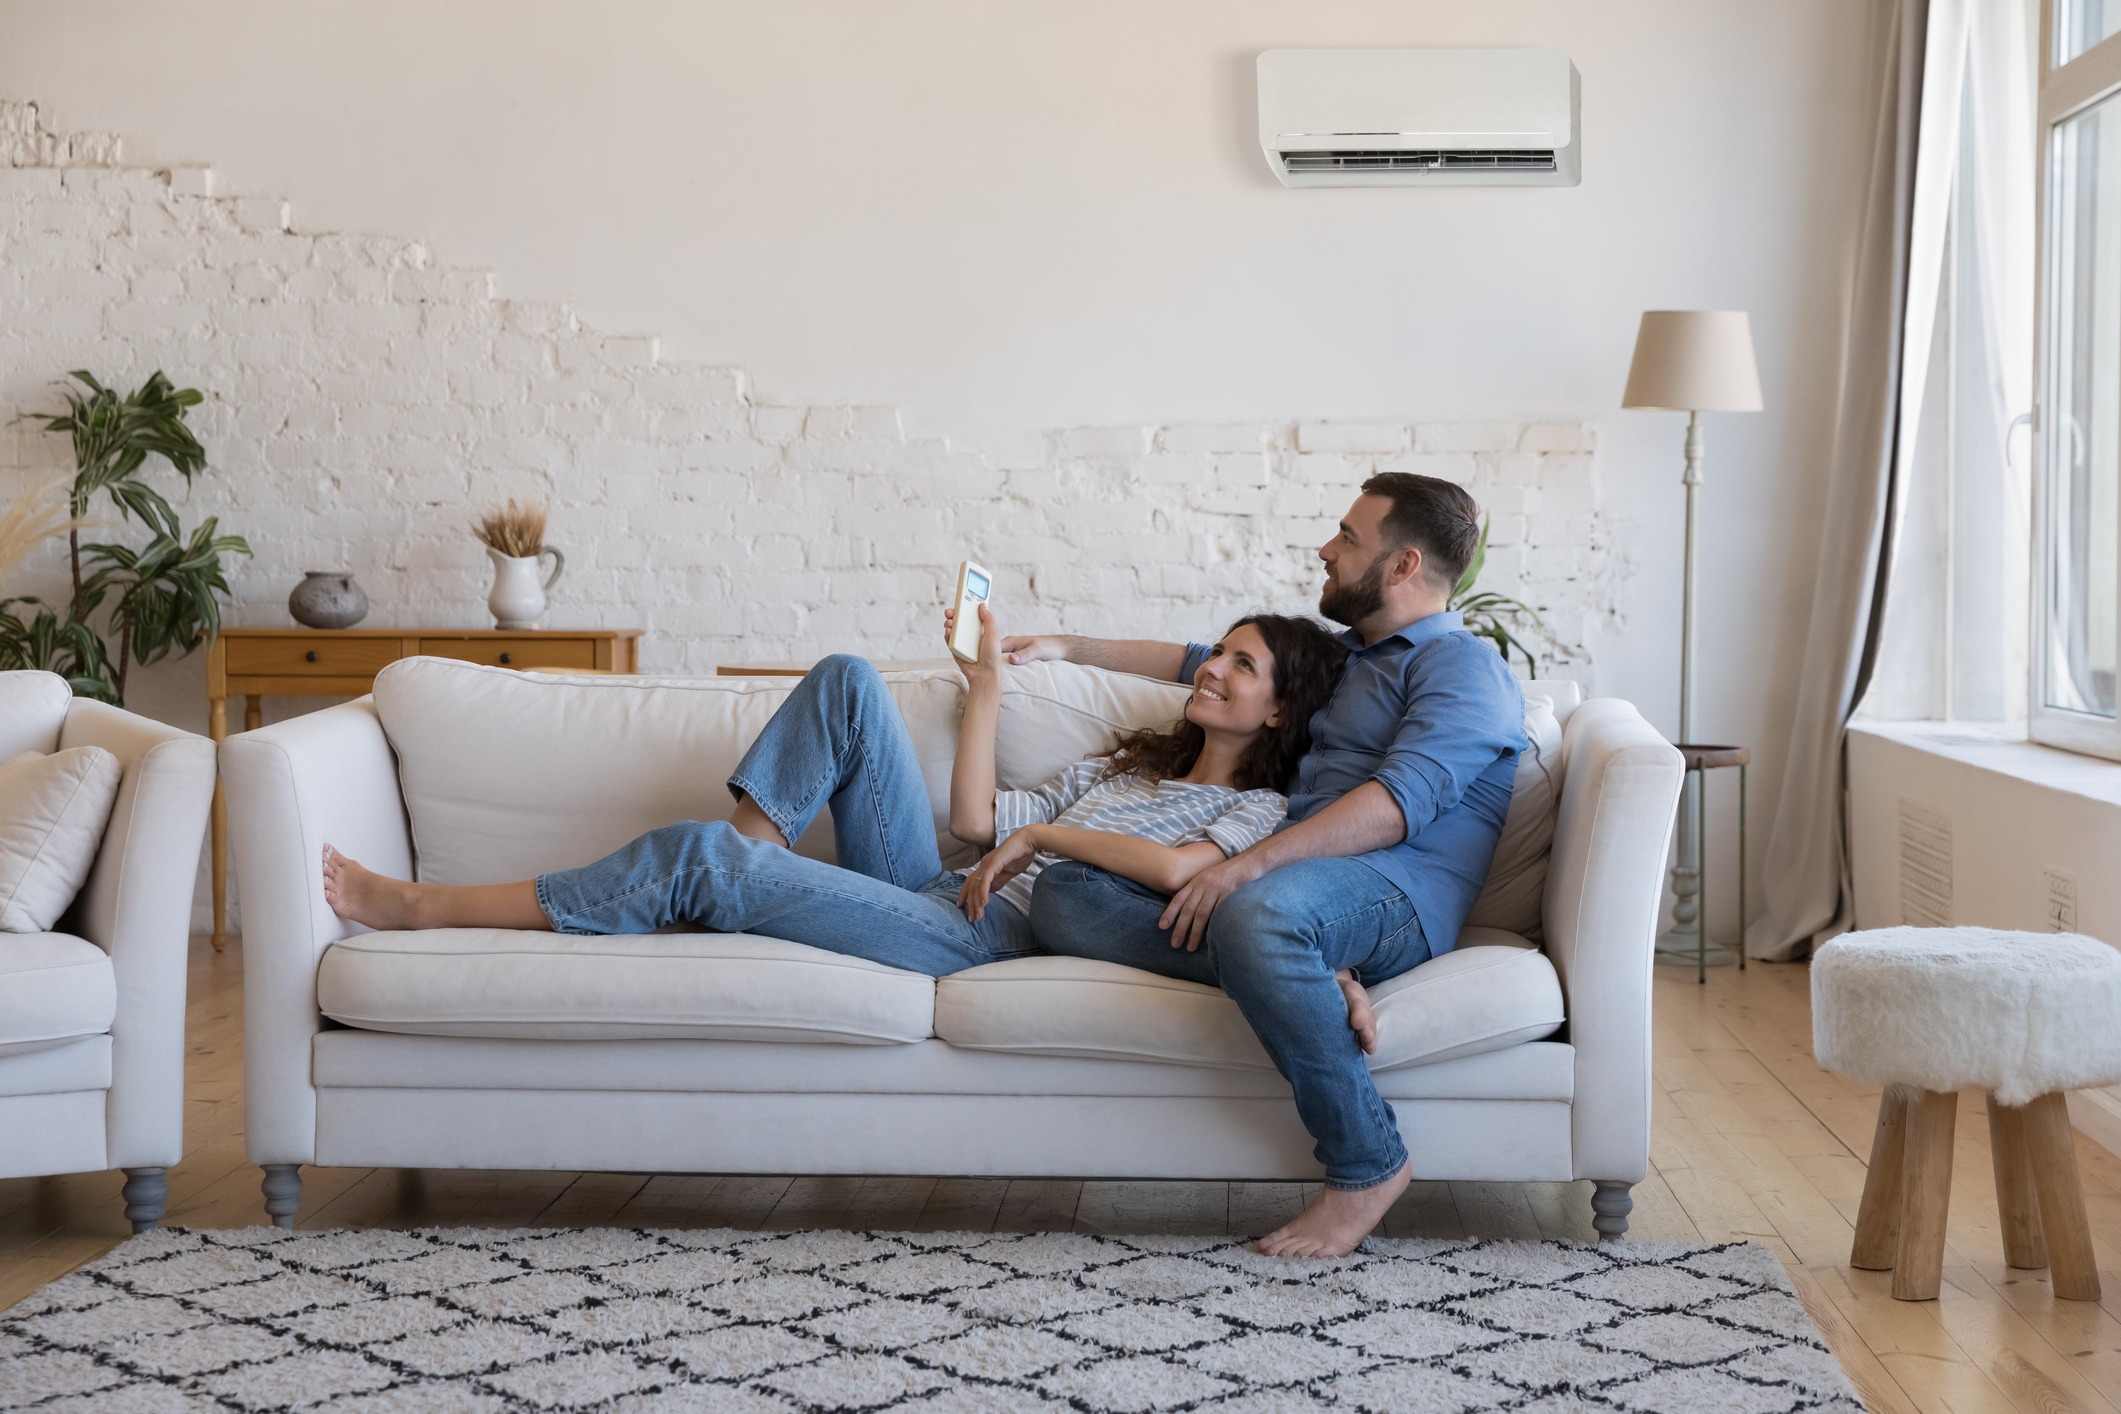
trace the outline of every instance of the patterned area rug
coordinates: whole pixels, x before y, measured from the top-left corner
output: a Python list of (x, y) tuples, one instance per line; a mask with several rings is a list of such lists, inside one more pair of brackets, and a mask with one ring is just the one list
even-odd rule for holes
[(1344, 1261), (1281, 1262), (1248, 1252), (1239, 1239), (817, 1231), (451, 1230), (288, 1233), (270, 1229), (146, 1233), (0, 1315), (0, 1408), (135, 1410), (533, 1411), (1106, 1410), (1861, 1410), (1772, 1254), (1757, 1246), (1377, 1240)]

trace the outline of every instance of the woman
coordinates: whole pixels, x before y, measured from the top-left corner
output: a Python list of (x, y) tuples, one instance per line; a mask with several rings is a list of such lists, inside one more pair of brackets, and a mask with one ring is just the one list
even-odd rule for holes
[[(935, 976), (1037, 951), (1026, 913), (1035, 874), (1055, 857), (1071, 857), (1166, 892), (1277, 828), (1287, 809), (1281, 790), (1308, 744), (1308, 723), (1336, 685), (1346, 649), (1307, 619), (1262, 614), (1238, 621), (1201, 666), (1180, 723), (1123, 737), (1112, 754), (1077, 763), (1033, 791), (996, 791), (994, 749), (1001, 693), (999, 631), (983, 605), (980, 661), (965, 668), (968, 686), (952, 781), (950, 830), (958, 839), (992, 849), (970, 872), (942, 870), (922, 774), (903, 720), (874, 668), (860, 659), (838, 654), (813, 668), (748, 751), (728, 783), (738, 802), (728, 822), (682, 822), (651, 831), (593, 864), (506, 884), (448, 887), (387, 879), (324, 847), (324, 891), (338, 914), (373, 928), (503, 927), (585, 934), (642, 933), (685, 920), (716, 931), (761, 933)], [(828, 803), (835, 826), (838, 866), (799, 856), (788, 847)]]

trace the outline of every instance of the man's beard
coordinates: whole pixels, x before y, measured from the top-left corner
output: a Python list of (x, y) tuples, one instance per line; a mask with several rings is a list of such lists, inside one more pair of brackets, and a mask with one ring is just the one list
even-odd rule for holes
[(1360, 579), (1352, 583), (1335, 580), (1329, 581), (1322, 593), (1319, 605), (1320, 612), (1330, 619), (1351, 627), (1380, 611), (1384, 606), (1383, 577), (1386, 557), (1380, 556)]

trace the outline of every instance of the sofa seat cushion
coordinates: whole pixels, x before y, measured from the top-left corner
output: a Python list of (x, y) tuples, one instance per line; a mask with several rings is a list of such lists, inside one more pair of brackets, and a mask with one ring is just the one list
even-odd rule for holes
[[(934, 1034), (955, 1046), (1026, 1054), (1159, 1062), (1168, 1064), (1272, 1070), (1271, 1062), (1237, 1006), (1219, 989), (1110, 963), (1046, 955), (991, 964), (938, 979)], [(1379, 1022), (1379, 1043), (1369, 1067), (1381, 1072), (1498, 1050), (1553, 1034), (1564, 1021), (1560, 983), (1549, 959), (1519, 938), (1493, 929), (1467, 929), (1455, 950), (1370, 989)]]
[(559, 1039), (681, 1038), (869, 1045), (910, 1044), (932, 1035), (933, 985), (929, 977), (798, 944), (749, 934), (669, 933), (593, 937), (496, 929), (441, 929), (363, 933), (328, 947), (319, 965), (317, 992), (321, 1012), (344, 1025), (371, 1030), (447, 1036)]
[(115, 976), (108, 955), (85, 939), (62, 933), (42, 932), (0, 935), (0, 1057), (60, 1045), (78, 1037), (106, 1034), (113, 1024), (116, 1006)]

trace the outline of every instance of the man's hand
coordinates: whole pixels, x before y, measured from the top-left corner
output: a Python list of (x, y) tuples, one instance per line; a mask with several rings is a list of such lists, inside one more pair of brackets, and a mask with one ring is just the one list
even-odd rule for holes
[(1159, 927), (1171, 930), (1171, 945), (1195, 952), (1201, 945), (1211, 916), (1216, 907), (1233, 892), (1263, 875), (1266, 869), (1248, 853), (1241, 853), (1201, 870), (1173, 898), (1159, 919)]
[(1000, 649), (1007, 662), (1013, 665), (1042, 661), (1067, 661), (1069, 657), (1067, 637), (1063, 635), (1038, 635), (1034, 636), (1012, 636), (1001, 640)]
[(1028, 826), (1015, 831), (997, 847), (987, 853), (968, 875), (961, 888), (957, 903), (969, 921), (976, 923), (980, 921), (988, 905), (992, 891), (1003, 886), (1027, 868), (1037, 850), (1037, 826)]

